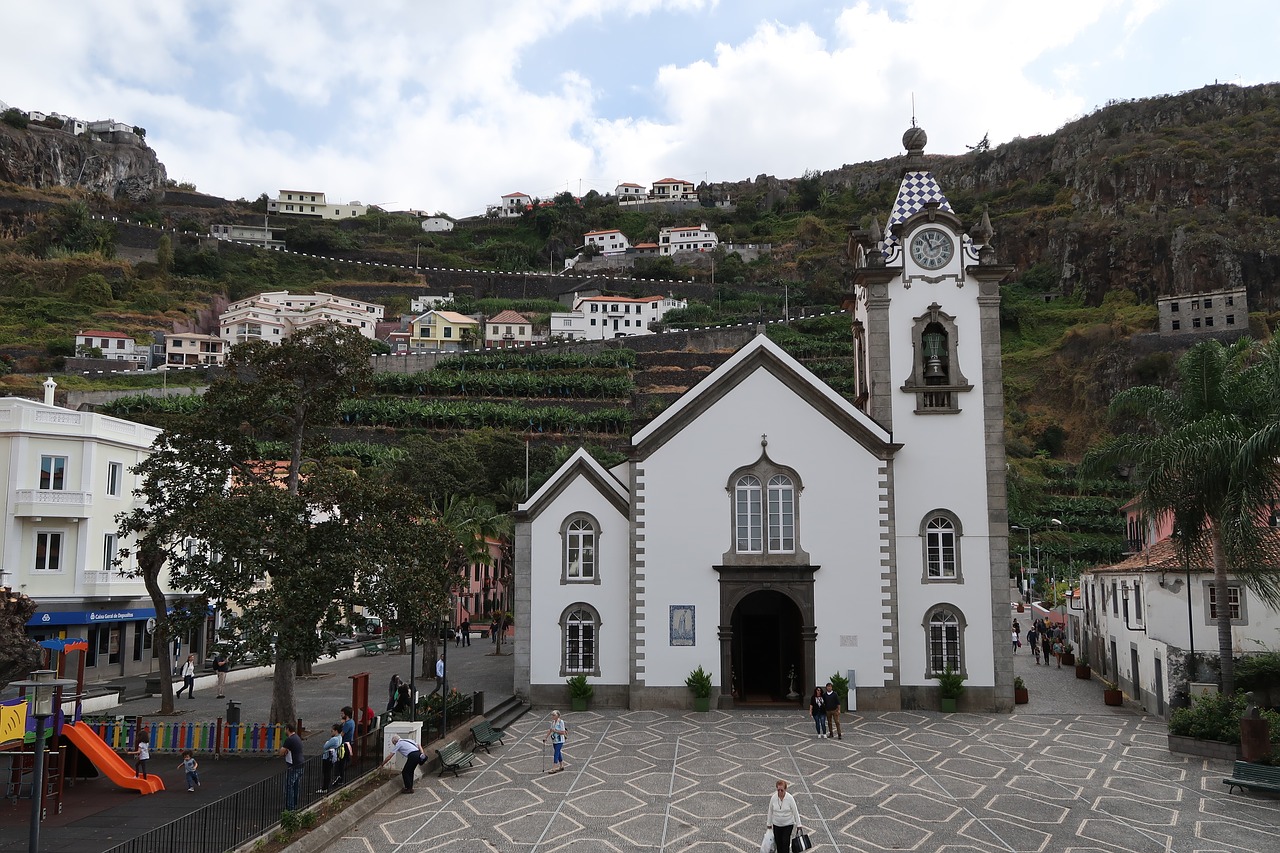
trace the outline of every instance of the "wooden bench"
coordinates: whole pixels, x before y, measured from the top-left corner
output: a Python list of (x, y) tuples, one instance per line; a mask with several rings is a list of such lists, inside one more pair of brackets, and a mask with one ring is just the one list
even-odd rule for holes
[(456, 743), (449, 743), (437, 751), (441, 764), (439, 776), (443, 777), (445, 770), (452, 770), (456, 778), (459, 768), (471, 767), (473, 760), (472, 754), (463, 752)]
[(493, 727), (488, 720), (482, 720), (479, 724), (469, 727), (476, 743), (473, 751), (483, 747), (489, 754), (489, 746), (494, 743), (502, 744), (504, 735), (502, 729)]
[(362, 644), (366, 656), (375, 656), (382, 653), (385, 647), (385, 643), (381, 641), (369, 641)]
[(1280, 792), (1280, 766), (1255, 764), (1243, 761), (1234, 761), (1232, 777), (1223, 777), (1223, 783), (1230, 786), (1229, 792), (1234, 792), (1235, 788)]

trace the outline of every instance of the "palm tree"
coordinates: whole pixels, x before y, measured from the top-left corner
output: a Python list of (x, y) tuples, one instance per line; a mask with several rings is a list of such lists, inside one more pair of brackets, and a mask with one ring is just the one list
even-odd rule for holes
[(448, 498), (444, 504), (433, 509), (433, 514), (449, 533), (450, 543), (446, 574), (451, 591), (475, 565), (486, 566), (492, 563), (489, 541), (503, 541), (511, 536), (511, 519), (506, 512), (497, 510), (489, 501), (472, 497), (459, 497), (455, 495)]
[(1143, 385), (1117, 394), (1110, 406), (1111, 419), (1127, 430), (1091, 453), (1085, 465), (1096, 470), (1109, 465), (1130, 466), (1143, 508), (1154, 516), (1169, 513), (1174, 521), (1174, 537), (1184, 558), (1206, 553), (1213, 568), (1217, 611), (1217, 626), (1222, 691), (1229, 694), (1235, 691), (1228, 579), (1232, 573), (1271, 607), (1280, 606), (1280, 570), (1265, 523), (1280, 485), (1280, 338), (1261, 345), (1246, 337), (1228, 346), (1212, 339), (1196, 345), (1180, 359), (1175, 390)]

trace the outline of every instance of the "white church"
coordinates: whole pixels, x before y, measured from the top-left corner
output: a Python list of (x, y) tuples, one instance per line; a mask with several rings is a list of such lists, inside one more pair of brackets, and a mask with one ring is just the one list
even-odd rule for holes
[(607, 470), (581, 449), (517, 510), (515, 689), (537, 704), (565, 704), (567, 678), (581, 674), (593, 685), (595, 704), (635, 709), (692, 707), (685, 679), (699, 665), (713, 675), (713, 708), (763, 704), (800, 705), (835, 673), (850, 678), (852, 709), (938, 708), (937, 674), (949, 668), (966, 676), (961, 710), (1010, 710), (1012, 678), (998, 285), (1012, 270), (996, 263), (986, 214), (968, 233), (922, 158), (926, 134), (914, 126), (902, 138), (907, 152), (899, 194), (886, 226), (851, 233), (849, 250), (855, 269), (850, 296), (858, 398), (851, 403), (760, 334), (633, 436), (629, 461)]

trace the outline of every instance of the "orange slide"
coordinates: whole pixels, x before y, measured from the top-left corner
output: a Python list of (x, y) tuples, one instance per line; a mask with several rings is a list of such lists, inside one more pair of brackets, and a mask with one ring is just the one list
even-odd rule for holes
[(149, 794), (164, 790), (164, 783), (156, 774), (150, 774), (148, 779), (135, 777), (133, 768), (90, 728), (87, 723), (65, 723), (61, 732), (89, 758), (96, 767), (107, 775), (110, 780), (121, 787), (137, 790), (143, 794)]

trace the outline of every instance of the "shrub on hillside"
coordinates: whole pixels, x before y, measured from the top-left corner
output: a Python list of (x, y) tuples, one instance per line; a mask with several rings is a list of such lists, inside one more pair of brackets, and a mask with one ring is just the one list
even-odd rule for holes
[(26, 129), (29, 123), (27, 116), (19, 109), (10, 107), (0, 114), (0, 120), (9, 125), (17, 129)]

